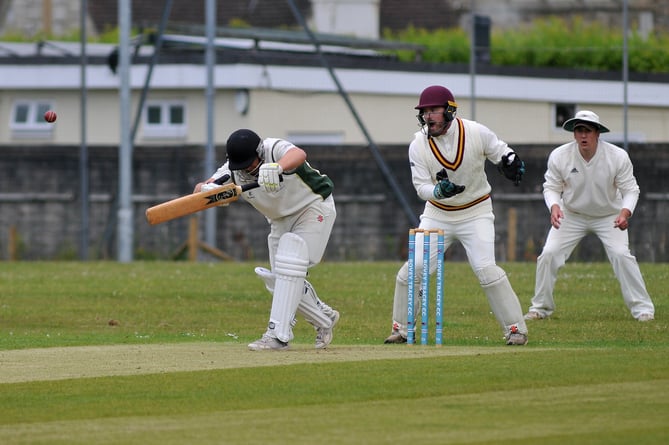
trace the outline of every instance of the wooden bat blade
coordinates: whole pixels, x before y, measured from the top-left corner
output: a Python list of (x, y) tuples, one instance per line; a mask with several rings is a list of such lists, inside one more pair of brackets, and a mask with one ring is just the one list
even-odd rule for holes
[(149, 224), (153, 225), (165, 222), (210, 208), (236, 201), (241, 196), (242, 188), (235, 184), (231, 183), (206, 192), (195, 193), (177, 198), (151, 207), (146, 210), (146, 218)]

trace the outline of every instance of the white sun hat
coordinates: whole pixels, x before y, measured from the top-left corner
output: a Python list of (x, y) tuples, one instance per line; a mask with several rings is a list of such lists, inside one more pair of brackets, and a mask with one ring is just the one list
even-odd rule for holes
[(599, 116), (593, 112), (588, 110), (581, 110), (572, 118), (564, 122), (563, 129), (571, 132), (580, 123), (588, 125), (598, 129), (600, 133), (604, 133), (609, 132), (608, 128), (600, 123)]

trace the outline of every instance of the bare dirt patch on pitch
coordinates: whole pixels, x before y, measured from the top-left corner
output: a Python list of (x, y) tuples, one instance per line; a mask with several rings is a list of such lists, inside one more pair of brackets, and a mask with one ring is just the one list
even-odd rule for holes
[(303, 363), (319, 363), (389, 359), (394, 360), (426, 357), (500, 354), (533, 351), (537, 349), (510, 347), (449, 347), (393, 345), (365, 346), (348, 345), (334, 346), (325, 350), (315, 350), (311, 345), (297, 345), (286, 351), (253, 352), (246, 349), (246, 345), (208, 342), (192, 343), (66, 347), (0, 351), (0, 384), (22, 382), (165, 373), (298, 364)]

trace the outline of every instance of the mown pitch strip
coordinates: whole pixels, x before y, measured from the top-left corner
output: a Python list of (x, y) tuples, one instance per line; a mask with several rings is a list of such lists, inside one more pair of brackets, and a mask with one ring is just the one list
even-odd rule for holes
[(486, 347), (449, 347), (390, 345), (345, 345), (332, 347), (324, 350), (315, 350), (312, 345), (291, 345), (291, 351), (248, 352), (246, 345), (209, 342), (189, 343), (62, 347), (0, 351), (0, 384), (7, 383), (72, 379), (111, 376), (136, 375), (189, 371), (241, 368), (311, 363), (345, 362), (392, 359), (406, 359), (443, 356), (463, 356), (527, 352), (543, 350), (534, 348)]

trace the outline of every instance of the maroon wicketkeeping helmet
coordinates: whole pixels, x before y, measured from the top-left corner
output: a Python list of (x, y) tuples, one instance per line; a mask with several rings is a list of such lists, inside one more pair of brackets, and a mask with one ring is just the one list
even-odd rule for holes
[(445, 115), (446, 121), (452, 121), (455, 117), (457, 109), (457, 104), (451, 91), (443, 86), (433, 85), (424, 89), (420, 96), (418, 105), (414, 108), (420, 110), (429, 107), (444, 107), (446, 110)]

